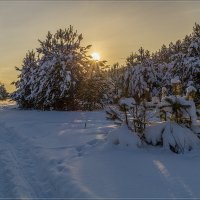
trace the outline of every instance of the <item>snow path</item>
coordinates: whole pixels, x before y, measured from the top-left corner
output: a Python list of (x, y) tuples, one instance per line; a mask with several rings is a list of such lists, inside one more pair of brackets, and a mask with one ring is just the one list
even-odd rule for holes
[(177, 155), (163, 150), (159, 148), (148, 146), (144, 148), (132, 149), (125, 147), (112, 146), (106, 142), (107, 134), (110, 130), (116, 128), (112, 123), (105, 120), (104, 112), (49, 112), (27, 111), (18, 110), (5, 105), (0, 110), (0, 198), (66, 198), (157, 198), (200, 198), (200, 192), (199, 188), (200, 182), (200, 176), (199, 172), (200, 164), (200, 152), (199, 150), (183, 155)]
[[(1, 143), (0, 148), (1, 152), (0, 156), (1, 176), (1, 185), (5, 187), (1, 188), (1, 190), (0, 194), (4, 196), (0, 196), (5, 198), (5, 194), (9, 195), (7, 197), (15, 197), (15, 195), (14, 194), (25, 197), (36, 197), (36, 193), (32, 188), (23, 169), (23, 163), (21, 163), (20, 155), (23, 153), (24, 149), (22, 147), (21, 149), (19, 145), (16, 146), (17, 142), (17, 139), (13, 133), (2, 124), (0, 124), (1, 128), (0, 130), (1, 132), (0, 139)], [(29, 164), (29, 168), (31, 166), (30, 164), (30, 160), (25, 158), (24, 161)]]

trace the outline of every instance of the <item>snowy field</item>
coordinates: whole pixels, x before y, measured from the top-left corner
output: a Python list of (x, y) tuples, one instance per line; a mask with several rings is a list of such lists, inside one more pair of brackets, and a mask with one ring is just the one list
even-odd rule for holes
[(185, 154), (175, 154), (158, 147), (145, 146), (147, 147), (134, 148), (112, 145), (108, 142), (107, 137), (110, 132), (118, 127), (111, 122), (106, 120), (104, 112), (83, 112), (27, 111), (16, 109), (14, 104), (3, 102), (0, 108), (0, 198), (25, 198), (29, 199), (34, 198), (101, 198), (168, 198), (200, 198), (200, 150), (196, 150)]

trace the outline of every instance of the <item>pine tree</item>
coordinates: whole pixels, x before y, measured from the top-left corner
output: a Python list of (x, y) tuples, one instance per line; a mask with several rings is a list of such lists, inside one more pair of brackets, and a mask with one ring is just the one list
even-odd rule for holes
[(92, 110), (102, 108), (104, 103), (105, 98), (104, 94), (105, 95), (108, 89), (107, 78), (107, 74), (105, 70), (108, 66), (106, 65), (106, 61), (100, 61), (90, 60), (88, 63), (88, 70), (86, 74), (85, 79), (83, 82), (82, 86), (80, 87), (79, 94), (80, 95), (79, 98), (82, 102), (82, 104), (81, 108), (85, 110)]
[(187, 89), (187, 83), (193, 81), (195, 85), (195, 86), (199, 91), (200, 87), (200, 78), (199, 80), (200, 72), (200, 27), (197, 23), (193, 28), (193, 33), (190, 35), (185, 37), (182, 43), (180, 45), (180, 41), (176, 42), (176, 48), (175, 46), (176, 51), (171, 57), (171, 61), (169, 64), (171, 77), (179, 76), (180, 79), (183, 85), (183, 89)]
[(39, 58), (35, 59), (35, 54), (31, 53), (28, 53), (24, 60), (23, 64), (22, 69), (17, 68), (17, 70), (21, 72), (19, 76), (19, 80), (15, 83), (17, 90), (13, 95), (13, 97), (21, 107), (25, 108), (30, 107), (40, 109), (72, 110), (76, 110), (76, 104), (79, 88), (83, 81), (87, 70), (87, 64), (88, 60), (87, 51), (91, 46), (91, 45), (84, 47), (81, 46), (81, 42), (83, 38), (82, 34), (78, 34), (71, 25), (69, 28), (64, 30), (60, 29), (54, 34), (48, 32), (44, 41), (39, 40), (40, 45), (37, 49), (38, 57)]
[(106, 95), (107, 95), (108, 99), (110, 103), (117, 103), (122, 94), (123, 84), (123, 74), (125, 69), (124, 66), (120, 66), (119, 63), (116, 63), (112, 65), (107, 73), (108, 77), (108, 82), (109, 90)]
[(4, 83), (3, 85), (0, 81), (0, 100), (4, 100), (8, 97), (8, 93), (4, 85)]
[[(66, 109), (71, 110), (75, 110), (76, 98), (77, 92), (83, 80), (84, 76), (84, 71), (87, 66), (86, 64), (89, 57), (86, 55), (87, 51), (91, 46), (83, 47), (81, 45), (82, 38), (83, 40), (82, 34), (78, 34), (77, 31), (74, 31), (72, 25), (68, 29), (62, 30), (58, 30), (53, 36), (49, 31), (45, 41), (40, 41), (40, 46), (37, 50), (41, 57), (39, 63), (40, 66), (39, 70), (39, 85), (37, 85), (35, 91), (36, 91), (37, 101), (36, 100), (37, 107), (46, 109), (53, 108), (51, 109), (61, 110)], [(46, 74), (46, 76), (43, 75), (44, 71)]]
[(140, 102), (144, 99), (145, 92), (147, 88), (148, 88), (150, 92), (153, 96), (158, 94), (158, 85), (159, 83), (157, 78), (157, 74), (154, 68), (153, 62), (147, 57), (144, 61), (143, 59), (143, 63), (136, 65), (137, 66), (127, 68), (124, 75), (124, 89), (126, 94), (127, 92), (127, 96), (133, 96), (135, 100), (139, 103)]
[(15, 85), (17, 90), (10, 96), (17, 102), (19, 106), (25, 108), (29, 108), (33, 107), (34, 104), (32, 94), (32, 90), (35, 83), (35, 75), (36, 77), (35, 71), (37, 71), (38, 67), (38, 65), (35, 53), (33, 52), (35, 51), (29, 51), (26, 55), (23, 61), (22, 67), (21, 69), (17, 67), (16, 66), (16, 70), (20, 73), (18, 77), (19, 79), (19, 80), (13, 83)]

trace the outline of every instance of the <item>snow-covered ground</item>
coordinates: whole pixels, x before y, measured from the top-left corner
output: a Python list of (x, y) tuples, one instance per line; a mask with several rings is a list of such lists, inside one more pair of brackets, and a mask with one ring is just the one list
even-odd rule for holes
[(14, 104), (8, 105), (5, 101), (0, 107), (0, 198), (67, 198), (120, 198), (118, 199), (128, 198), (200, 198), (200, 177), (199, 173), (200, 165), (200, 150), (196, 150), (185, 154), (175, 154), (162, 149), (162, 148), (149, 146), (137, 148), (133, 148), (113, 145), (107, 141), (107, 136), (112, 130), (118, 127), (111, 122), (106, 120), (104, 112), (83, 112), (27, 111), (16, 109)]

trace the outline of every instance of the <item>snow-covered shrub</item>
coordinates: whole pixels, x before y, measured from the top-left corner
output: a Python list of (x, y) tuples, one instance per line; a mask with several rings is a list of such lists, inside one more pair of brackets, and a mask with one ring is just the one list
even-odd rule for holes
[(119, 105), (117, 106), (109, 106), (106, 110), (107, 115), (107, 119), (117, 121), (117, 124), (124, 125), (126, 125), (131, 131), (135, 133), (142, 139), (143, 139), (143, 134), (145, 129), (146, 123), (146, 112), (147, 108), (145, 103), (138, 104), (134, 99), (135, 98), (121, 98), (119, 101)]
[(155, 125), (147, 126), (145, 132), (145, 138), (148, 143), (155, 145), (161, 145), (166, 149), (168, 149), (176, 153), (184, 153), (185, 151), (189, 151), (197, 147), (200, 143), (200, 141), (196, 135), (188, 128), (184, 126), (182, 126), (174, 122), (161, 122), (163, 123), (158, 123)]
[[(109, 106), (106, 110), (107, 115), (107, 119), (112, 120), (118, 125), (118, 128), (108, 134), (107, 141), (108, 139), (108, 145), (115, 145), (124, 148), (124, 147), (128, 147), (134, 149), (134, 150), (142, 145), (143, 141), (143, 139), (141, 135), (141, 133), (137, 132), (134, 131), (133, 124), (134, 120), (130, 114), (130, 113), (127, 109), (127, 113), (125, 114), (124, 110), (122, 111), (119, 106)], [(121, 100), (121, 103), (125, 108), (124, 103), (127, 103), (129, 107), (129, 108), (133, 108), (133, 104), (132, 98), (129, 98)]]
[(123, 125), (108, 134), (108, 143), (111, 144), (118, 145), (122, 147), (130, 147), (135, 149), (137, 147), (141, 145), (141, 141), (137, 134), (131, 131), (126, 125)]
[[(190, 116), (188, 112), (187, 114), (187, 109), (191, 108), (190, 107), (189, 103), (182, 97), (178, 97), (171, 95), (173, 96), (168, 96), (162, 99), (161, 103), (159, 105), (160, 112), (161, 114), (161, 118), (165, 120), (164, 121), (170, 120), (180, 124), (183, 123), (183, 119), (187, 119), (186, 118), (190, 119)], [(166, 116), (163, 116), (164, 115)]]
[(165, 122), (159, 123), (158, 122), (153, 125), (148, 126), (145, 130), (145, 140), (149, 143), (156, 145), (163, 145), (163, 148), (170, 149), (174, 152), (179, 153), (183, 153), (192, 149), (200, 142), (195, 132), (192, 131), (194, 127), (196, 128), (197, 117), (195, 104), (193, 100), (194, 94), (196, 90), (193, 86), (189, 86), (186, 91), (186, 96), (182, 96), (181, 83), (178, 77), (171, 80), (173, 95), (167, 96), (166, 88), (162, 89), (162, 98), (160, 103), (158, 103), (158, 109), (160, 113), (160, 119)]
[(161, 120), (166, 121), (168, 120), (173, 121), (179, 124), (183, 124), (189, 127), (191, 127), (191, 125), (196, 123), (197, 117), (196, 112), (196, 108), (195, 104), (193, 100), (194, 96), (195, 96), (196, 90), (193, 86), (189, 86), (186, 90), (186, 96), (180, 96), (181, 94), (181, 84), (180, 80), (176, 78), (177, 79), (172, 79), (172, 83), (173, 91), (174, 95), (172, 95), (168, 96), (164, 95), (159, 105), (158, 106), (160, 110), (160, 114)]

